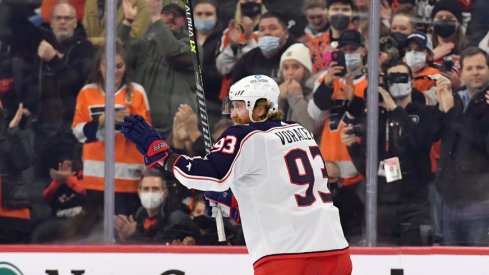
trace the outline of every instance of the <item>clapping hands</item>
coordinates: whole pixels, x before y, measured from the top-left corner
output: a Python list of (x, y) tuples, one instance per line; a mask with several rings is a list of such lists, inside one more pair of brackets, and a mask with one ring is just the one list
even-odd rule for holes
[(190, 106), (186, 104), (181, 104), (178, 109), (174, 117), (173, 122), (173, 146), (176, 148), (183, 149), (184, 147), (189, 148), (192, 144), (196, 140), (202, 135), (198, 127), (198, 119), (196, 114)]
[(75, 174), (72, 170), (72, 164), (71, 160), (66, 160), (61, 163), (60, 162), (58, 166), (58, 170), (51, 168), (50, 171), (50, 175), (51, 179), (57, 181), (61, 183), (65, 183), (67, 182), (69, 177)]

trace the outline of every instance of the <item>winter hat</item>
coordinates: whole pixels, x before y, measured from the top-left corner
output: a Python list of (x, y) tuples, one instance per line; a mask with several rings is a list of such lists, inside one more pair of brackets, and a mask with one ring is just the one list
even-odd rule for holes
[(460, 23), (463, 22), (462, 12), (459, 3), (455, 0), (442, 0), (440, 1), (439, 1), (435, 4), (431, 14), (431, 18), (433, 19), (435, 17), (436, 13), (442, 10), (445, 10), (451, 12), (457, 19)]
[(309, 50), (304, 44), (300, 43), (296, 43), (287, 48), (287, 49), (282, 55), (280, 61), (280, 69), (282, 69), (283, 63), (284, 61), (289, 60), (295, 60), (302, 64), (310, 73), (312, 70), (312, 63)]

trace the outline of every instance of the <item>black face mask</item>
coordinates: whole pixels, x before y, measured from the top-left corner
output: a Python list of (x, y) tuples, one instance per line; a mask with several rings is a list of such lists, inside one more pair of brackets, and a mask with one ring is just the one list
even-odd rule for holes
[(455, 22), (451, 20), (439, 20), (441, 21), (436, 21), (434, 26), (434, 30), (439, 36), (443, 38), (447, 38), (451, 36), (455, 33), (457, 27)]
[(405, 34), (398, 32), (395, 32), (391, 33), (392, 38), (393, 37), (397, 44), (397, 48), (402, 49), (400, 48), (404, 48), (408, 36)]
[(241, 9), (241, 13), (246, 16), (253, 18), (257, 16), (261, 11), (261, 4), (253, 2), (248, 2), (240, 4)]
[(341, 14), (336, 14), (332, 16), (331, 16), (330, 20), (331, 26), (338, 30), (345, 30), (348, 26), (350, 22), (351, 21), (349, 16), (345, 15), (340, 13)]

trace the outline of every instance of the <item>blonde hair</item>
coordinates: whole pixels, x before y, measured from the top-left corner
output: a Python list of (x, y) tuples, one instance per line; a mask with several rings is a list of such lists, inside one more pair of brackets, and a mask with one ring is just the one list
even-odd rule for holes
[(264, 98), (260, 98), (262, 99), (258, 99), (255, 104), (255, 108), (259, 107), (257, 106), (261, 106), (265, 107), (266, 113), (259, 118), (261, 120), (262, 120), (266, 118), (268, 120), (283, 120), (285, 116), (283, 111), (281, 110), (280, 110), (270, 113), (269, 112), (272, 106), (272, 102), (268, 102), (268, 100)]

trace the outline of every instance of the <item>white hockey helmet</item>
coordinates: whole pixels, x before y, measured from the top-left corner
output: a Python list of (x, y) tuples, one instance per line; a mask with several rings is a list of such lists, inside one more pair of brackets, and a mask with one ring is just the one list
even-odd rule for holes
[(278, 111), (278, 99), (280, 91), (277, 83), (271, 78), (265, 75), (258, 74), (252, 75), (243, 78), (234, 84), (230, 87), (229, 96), (230, 101), (244, 100), (250, 115), (251, 121), (255, 122), (252, 117), (252, 112), (255, 106), (256, 101), (263, 98), (268, 100), (270, 104), (269, 114)]

